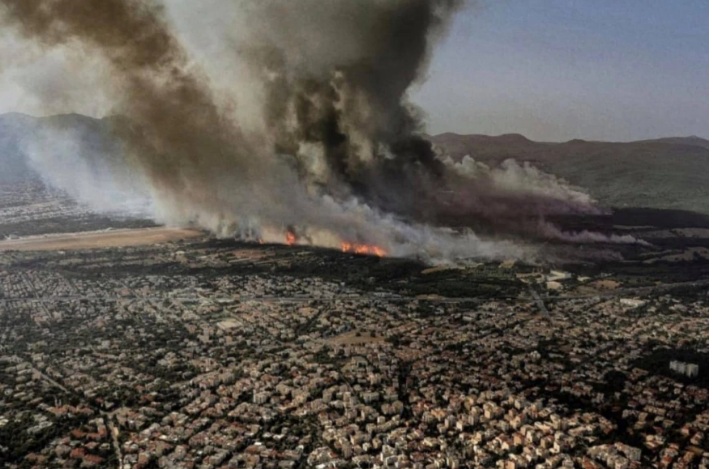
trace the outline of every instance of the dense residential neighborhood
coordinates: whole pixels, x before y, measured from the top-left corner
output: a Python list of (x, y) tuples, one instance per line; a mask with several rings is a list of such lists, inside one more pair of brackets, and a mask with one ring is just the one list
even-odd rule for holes
[[(708, 467), (708, 308), (705, 295), (683, 295), (678, 289), (616, 289), (614, 277), (590, 278), (509, 263), (471, 267), (486, 283), (495, 276), (521, 284), (507, 299), (414, 294), (403, 284), (388, 285), (366, 279), (373, 286), (367, 292), (352, 278), (328, 269), (307, 273), (294, 267), (334, 260), (346, 272), (364, 262), (389, 262), (359, 256), (296, 247), (178, 242), (164, 245), (86, 251), (0, 252), (0, 459), (9, 467), (119, 467), (123, 468), (344, 467), (663, 468)], [(424, 269), (418, 277), (445, 286), (441, 278), (457, 269)]]

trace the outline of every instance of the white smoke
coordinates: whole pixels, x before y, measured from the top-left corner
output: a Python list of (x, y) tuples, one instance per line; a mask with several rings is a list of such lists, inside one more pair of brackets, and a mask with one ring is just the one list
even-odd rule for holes
[(543, 196), (565, 202), (569, 202), (585, 206), (595, 206), (596, 202), (591, 196), (582, 190), (571, 185), (565, 180), (543, 171), (528, 162), (520, 163), (513, 159), (506, 159), (498, 166), (492, 168), (481, 162), (476, 161), (469, 155), (465, 155), (459, 164), (448, 157), (444, 158), (459, 174), (471, 178), (475, 184), (486, 181), (497, 189), (513, 193), (528, 194), (534, 196)]
[(113, 165), (108, 161), (106, 154), (92, 152), (85, 139), (76, 128), (57, 129), (50, 127), (45, 127), (24, 139), (23, 148), (30, 167), (34, 169), (48, 186), (59, 189), (94, 212), (120, 216), (139, 217), (152, 217), (157, 213), (150, 191), (150, 185), (142, 173), (131, 170), (130, 166), (120, 162)]
[(574, 231), (562, 231), (550, 222), (540, 221), (540, 230), (554, 239), (566, 242), (575, 243), (593, 243), (616, 244), (638, 244), (644, 246), (649, 246), (650, 244), (631, 235), (617, 235), (613, 234), (609, 235), (603, 233), (586, 230), (574, 232)]

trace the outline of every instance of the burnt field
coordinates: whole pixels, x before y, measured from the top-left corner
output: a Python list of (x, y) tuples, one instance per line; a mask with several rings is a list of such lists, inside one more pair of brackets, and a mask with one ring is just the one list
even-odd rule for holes
[[(454, 297), (514, 297), (520, 294), (522, 284), (516, 278), (516, 274), (553, 269), (563, 269), (579, 276), (596, 278), (613, 277), (623, 286), (636, 287), (706, 281), (708, 277), (707, 242), (707, 230), (698, 228), (687, 237), (680, 227), (670, 228), (636, 225), (630, 233), (615, 216), (598, 219), (609, 222), (596, 226), (591, 217), (575, 228), (620, 235), (628, 234), (646, 242), (638, 244), (545, 242), (540, 247), (542, 253), (551, 259), (531, 263), (511, 262), (504, 268), (500, 261), (481, 262), (469, 260), (460, 265), (434, 267), (418, 259), (404, 259), (344, 253), (318, 247), (252, 243), (238, 240), (207, 237), (185, 244), (188, 252), (204, 252), (223, 260), (220, 264), (203, 267), (190, 267), (174, 262), (136, 265), (117, 262), (115, 268), (127, 275), (170, 273), (196, 273), (196, 268), (208, 277), (230, 273), (264, 275), (319, 276), (365, 290), (376, 289), (397, 293)], [(120, 261), (126, 252), (137, 248), (113, 247), (105, 251)], [(68, 219), (57, 232), (82, 231), (81, 226)], [(255, 259), (242, 259), (235, 253), (243, 250), (260, 252)], [(92, 275), (100, 273), (108, 265), (98, 265)], [(567, 229), (575, 229), (574, 225), (563, 225)], [(107, 219), (105, 224), (112, 226), (112, 220)], [(81, 276), (83, 271), (72, 273)], [(136, 221), (137, 227), (145, 225)], [(119, 223), (116, 228), (126, 225)]]
[[(600, 215), (575, 215), (552, 217), (552, 221), (564, 230), (579, 231), (584, 230), (601, 231), (620, 234), (629, 233), (646, 240), (647, 234), (659, 230), (681, 230), (685, 229), (698, 230), (708, 230), (708, 216), (700, 213), (682, 210), (674, 210), (643, 208), (617, 208), (608, 213)], [(688, 237), (673, 237), (674, 240), (683, 241)]]
[[(473, 262), (468, 264), (431, 266), (417, 259), (403, 259), (347, 253), (317, 247), (251, 243), (237, 240), (206, 237), (152, 246), (130, 246), (78, 251), (72, 256), (93, 261), (64, 265), (61, 261), (67, 253), (47, 251), (13, 260), (13, 269), (35, 269), (47, 264), (56, 264), (58, 272), (70, 278), (81, 279), (101, 278), (111, 272), (111, 276), (126, 279), (151, 275), (201, 278), (208, 286), (216, 279), (226, 275), (251, 276), (276, 279), (289, 278), (299, 279), (318, 278), (364, 292), (422, 299), (449, 298), (482, 301), (494, 299), (517, 300), (531, 297), (532, 289), (552, 300), (583, 296), (647, 295), (655, 291), (663, 291), (676, 298), (698, 300), (706, 297), (708, 290), (708, 263), (703, 257), (688, 260), (662, 259), (662, 253), (671, 252), (651, 246), (645, 248), (648, 258), (641, 252), (628, 252), (629, 258), (569, 263)], [(562, 282), (563, 291), (548, 291), (544, 283), (550, 272), (557, 269), (566, 271), (570, 277)], [(616, 286), (610, 289), (600, 287), (600, 282), (611, 282)], [(654, 252), (659, 256), (649, 263)], [(574, 246), (558, 246), (570, 249)]]
[[(579, 231), (586, 230), (614, 236), (630, 236), (640, 242), (633, 243), (608, 243), (576, 247), (582, 254), (578, 262), (563, 262), (562, 266), (585, 275), (595, 275), (602, 272), (607, 272), (636, 284), (689, 282), (707, 280), (709, 272), (708, 251), (708, 219), (706, 215), (680, 210), (667, 210), (640, 208), (614, 209), (610, 214), (599, 216), (579, 216), (561, 217), (554, 221), (564, 230)], [(616, 254), (616, 258), (608, 258), (597, 260), (596, 250), (606, 250)], [(591, 253), (590, 259), (587, 259), (587, 253)]]
[[(535, 245), (540, 253), (539, 258), (523, 262), (482, 261), (477, 259), (462, 259), (452, 265), (433, 266), (417, 258), (403, 259), (344, 253), (328, 249), (308, 246), (263, 245), (231, 239), (216, 239), (206, 236), (187, 243), (172, 244), (173, 249), (184, 250), (189, 258), (199, 252), (221, 261), (216, 263), (185, 263), (163, 257), (161, 261), (128, 263), (123, 260), (140, 251), (151, 257), (151, 249), (116, 245), (104, 250), (108, 258), (101, 263), (66, 268), (66, 274), (75, 277), (102, 275), (109, 269), (120, 275), (198, 275), (208, 279), (228, 273), (266, 276), (319, 277), (363, 290), (412, 296), (427, 295), (463, 298), (513, 298), (530, 295), (517, 275), (538, 272), (544, 276), (550, 269), (564, 269), (575, 277), (614, 278), (622, 288), (644, 288), (662, 284), (675, 286), (678, 294), (700, 296), (707, 293), (708, 264), (708, 221), (706, 216), (688, 211), (627, 208), (614, 210), (607, 215), (558, 217), (547, 219), (564, 233), (592, 232), (603, 238), (594, 243), (554, 241), (522, 233), (521, 241)], [(139, 229), (156, 225), (148, 220), (94, 214), (37, 184), (8, 187), (2, 198), (5, 215), (0, 217), (0, 236), (13, 238), (54, 233), (72, 233), (111, 229)], [(28, 263), (35, 264), (58, 254), (50, 252), (28, 259)], [(471, 220), (470, 224), (476, 233), (487, 235), (489, 228)], [(617, 237), (630, 242), (609, 242)], [(255, 252), (253, 256), (244, 256), (245, 251)]]

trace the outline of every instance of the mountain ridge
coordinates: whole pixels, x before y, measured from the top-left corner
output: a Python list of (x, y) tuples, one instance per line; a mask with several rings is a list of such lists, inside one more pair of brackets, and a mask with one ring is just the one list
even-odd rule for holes
[(576, 139), (565, 142), (535, 142), (523, 136), (515, 137), (511, 134), (497, 135), (443, 133), (429, 137), (431, 142), (453, 161), (459, 163), (467, 156), (476, 161), (494, 167), (502, 164), (505, 160), (512, 159), (522, 164), (527, 163), (563, 179), (585, 190), (605, 207), (632, 207), (686, 210), (708, 214), (708, 141), (697, 137), (670, 137), (629, 142), (607, 142)]
[[(708, 140), (696, 136), (680, 137), (667, 137), (629, 142), (609, 142), (575, 139), (564, 142), (537, 142), (517, 133), (508, 133), (496, 136), (448, 132), (427, 137), (441, 153), (459, 164), (466, 156), (493, 168), (509, 159), (532, 165), (585, 190), (605, 207), (634, 207), (685, 210), (708, 214)], [(35, 117), (20, 113), (0, 114), (0, 181), (16, 178), (26, 178), (33, 173), (23, 152), (23, 144), (29, 140), (43, 136), (47, 138), (48, 130), (69, 130), (80, 137), (82, 144), (77, 151), (91, 164), (120, 164), (118, 141), (111, 138), (111, 125), (122, 120), (119, 116), (96, 118), (74, 113)], [(103, 161), (90, 161), (101, 153)]]
[(446, 138), (468, 138), (488, 140), (508, 142), (514, 141), (541, 144), (557, 144), (577, 142), (596, 143), (661, 143), (686, 144), (696, 146), (708, 147), (709, 140), (695, 135), (685, 136), (671, 136), (647, 139), (620, 141), (594, 140), (590, 140), (579, 138), (574, 138), (564, 141), (545, 141), (533, 140), (522, 134), (515, 132), (510, 132), (502, 134), (494, 135), (478, 133), (461, 133), (449, 131), (431, 135), (428, 133), (427, 138), (434, 140), (440, 140)]

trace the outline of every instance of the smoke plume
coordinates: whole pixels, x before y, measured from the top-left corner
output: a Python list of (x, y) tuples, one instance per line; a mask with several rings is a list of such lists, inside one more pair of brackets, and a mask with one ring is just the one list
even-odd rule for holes
[[(433, 258), (532, 256), (532, 250), (521, 242), (501, 241), (509, 236), (562, 238), (554, 226), (541, 223), (546, 215), (597, 212), (590, 199), (569, 191), (514, 189), (506, 173), (474, 175), (440, 158), (422, 135), (418, 110), (408, 103), (408, 89), (422, 78), (435, 40), (442, 35), (461, 2), (457, 0), (303, 0), (299, 1), (257, 0), (158, 3), (150, 0), (103, 0), (97, 3), (66, 0), (3, 0), (0, 17), (22, 39), (49, 50), (61, 47), (92, 58), (88, 63), (104, 67), (101, 96), (111, 102), (114, 117), (104, 120), (121, 143), (122, 165), (146, 182), (144, 190), (150, 196), (155, 218), (168, 223), (194, 223), (220, 234), (282, 241), (287, 230), (300, 241), (338, 248), (344, 242), (380, 245), (392, 255), (420, 255)], [(31, 149), (37, 162), (59, 150), (49, 141)], [(76, 62), (76, 74), (92, 73)], [(532, 171), (526, 167), (521, 176), (532, 178)]]

